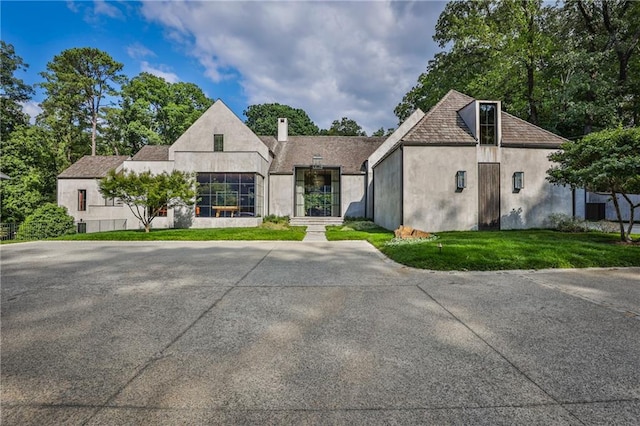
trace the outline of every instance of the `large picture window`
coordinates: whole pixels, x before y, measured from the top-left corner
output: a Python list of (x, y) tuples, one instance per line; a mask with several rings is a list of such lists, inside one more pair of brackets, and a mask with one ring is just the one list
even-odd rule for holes
[(480, 144), (485, 145), (497, 145), (497, 105), (492, 103), (481, 103), (479, 107), (480, 123)]
[(198, 189), (198, 200), (196, 204), (196, 217), (251, 217), (261, 215), (263, 203), (263, 177), (253, 173), (197, 173)]

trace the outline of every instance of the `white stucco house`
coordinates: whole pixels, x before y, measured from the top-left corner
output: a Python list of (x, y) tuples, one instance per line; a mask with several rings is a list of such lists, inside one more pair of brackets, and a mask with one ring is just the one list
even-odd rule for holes
[(290, 216), (294, 221), (310, 217), (338, 221), (345, 217), (368, 217), (389, 230), (403, 224), (428, 231), (527, 228), (544, 226), (549, 215), (555, 213), (573, 214), (583, 208), (570, 189), (551, 185), (545, 179), (550, 164), (547, 155), (558, 149), (564, 139), (502, 111), (500, 102), (477, 100), (452, 90), (426, 114), (418, 109), (389, 137), (288, 136), (287, 118), (278, 119), (278, 136), (257, 136), (220, 100), (216, 101), (191, 127), (170, 146), (146, 146), (131, 158), (120, 156), (85, 156), (58, 176), (58, 204), (66, 207), (76, 221), (125, 220), (127, 229), (142, 227), (128, 209), (116, 200), (105, 200), (98, 191), (98, 182), (110, 169), (159, 172), (177, 170), (195, 173), (198, 184), (198, 200), (193, 208), (168, 209), (165, 216), (154, 219), (153, 227), (199, 227), (257, 226), (265, 215)]

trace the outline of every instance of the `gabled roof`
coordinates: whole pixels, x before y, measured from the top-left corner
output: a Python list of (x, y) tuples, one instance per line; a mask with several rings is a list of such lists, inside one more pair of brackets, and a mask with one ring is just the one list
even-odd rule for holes
[(119, 167), (126, 160), (130, 158), (127, 156), (85, 156), (66, 169), (58, 175), (58, 178), (105, 178), (109, 170)]
[[(402, 139), (403, 143), (422, 145), (474, 145), (478, 142), (458, 112), (476, 99), (451, 89)], [(503, 111), (501, 115), (502, 125), (502, 147), (558, 148), (566, 139), (552, 133)]]
[(132, 158), (133, 161), (168, 161), (169, 157), (169, 151), (170, 145), (144, 145)]
[(415, 143), (429, 145), (476, 145), (476, 140), (470, 130), (457, 112), (475, 99), (454, 90), (450, 90), (438, 103), (429, 110), (426, 114), (402, 139), (403, 142)]
[(260, 136), (261, 140), (271, 148), (275, 155), (270, 169), (270, 173), (293, 173), (294, 167), (299, 166), (310, 166), (314, 155), (322, 156), (322, 163), (324, 167), (341, 166), (343, 174), (359, 174), (363, 172), (362, 167), (367, 158), (384, 142), (385, 137), (315, 136), (289, 136), (287, 142), (278, 142), (273, 136)]

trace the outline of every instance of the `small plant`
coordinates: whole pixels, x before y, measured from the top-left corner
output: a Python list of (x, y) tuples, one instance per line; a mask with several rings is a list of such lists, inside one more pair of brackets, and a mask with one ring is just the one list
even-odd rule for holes
[(371, 221), (361, 220), (363, 221), (351, 221), (341, 227), (340, 231), (365, 231), (379, 228), (380, 227)]
[(548, 221), (551, 228), (563, 232), (585, 232), (589, 230), (589, 227), (586, 221), (582, 219), (572, 217), (568, 215), (564, 214), (553, 214), (549, 216)]
[(53, 203), (49, 203), (43, 205), (30, 214), (20, 226), (17, 235), (17, 240), (26, 240), (52, 238), (75, 233), (74, 221), (73, 217), (69, 216), (65, 207), (60, 207)]
[(393, 246), (414, 245), (434, 241), (440, 238), (436, 235), (432, 234), (430, 237), (424, 238), (405, 238), (407, 239), (399, 238), (394, 238), (388, 241), (383, 245), (388, 246)]
[(284, 225), (288, 225), (290, 221), (290, 217), (288, 216), (284, 216), (268, 215), (263, 218), (263, 223), (270, 223)]

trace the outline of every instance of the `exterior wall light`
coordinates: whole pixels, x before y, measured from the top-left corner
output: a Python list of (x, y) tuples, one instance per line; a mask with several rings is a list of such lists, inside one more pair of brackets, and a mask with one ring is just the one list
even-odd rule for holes
[(313, 155), (312, 160), (312, 168), (315, 169), (322, 169), (322, 163), (323, 157), (319, 155)]
[(519, 192), (520, 190), (524, 188), (524, 172), (519, 171), (521, 172), (514, 172), (513, 177), (513, 188), (514, 192)]
[(457, 192), (461, 192), (465, 187), (466, 189), (466, 171), (457, 171), (456, 176), (456, 190)]

